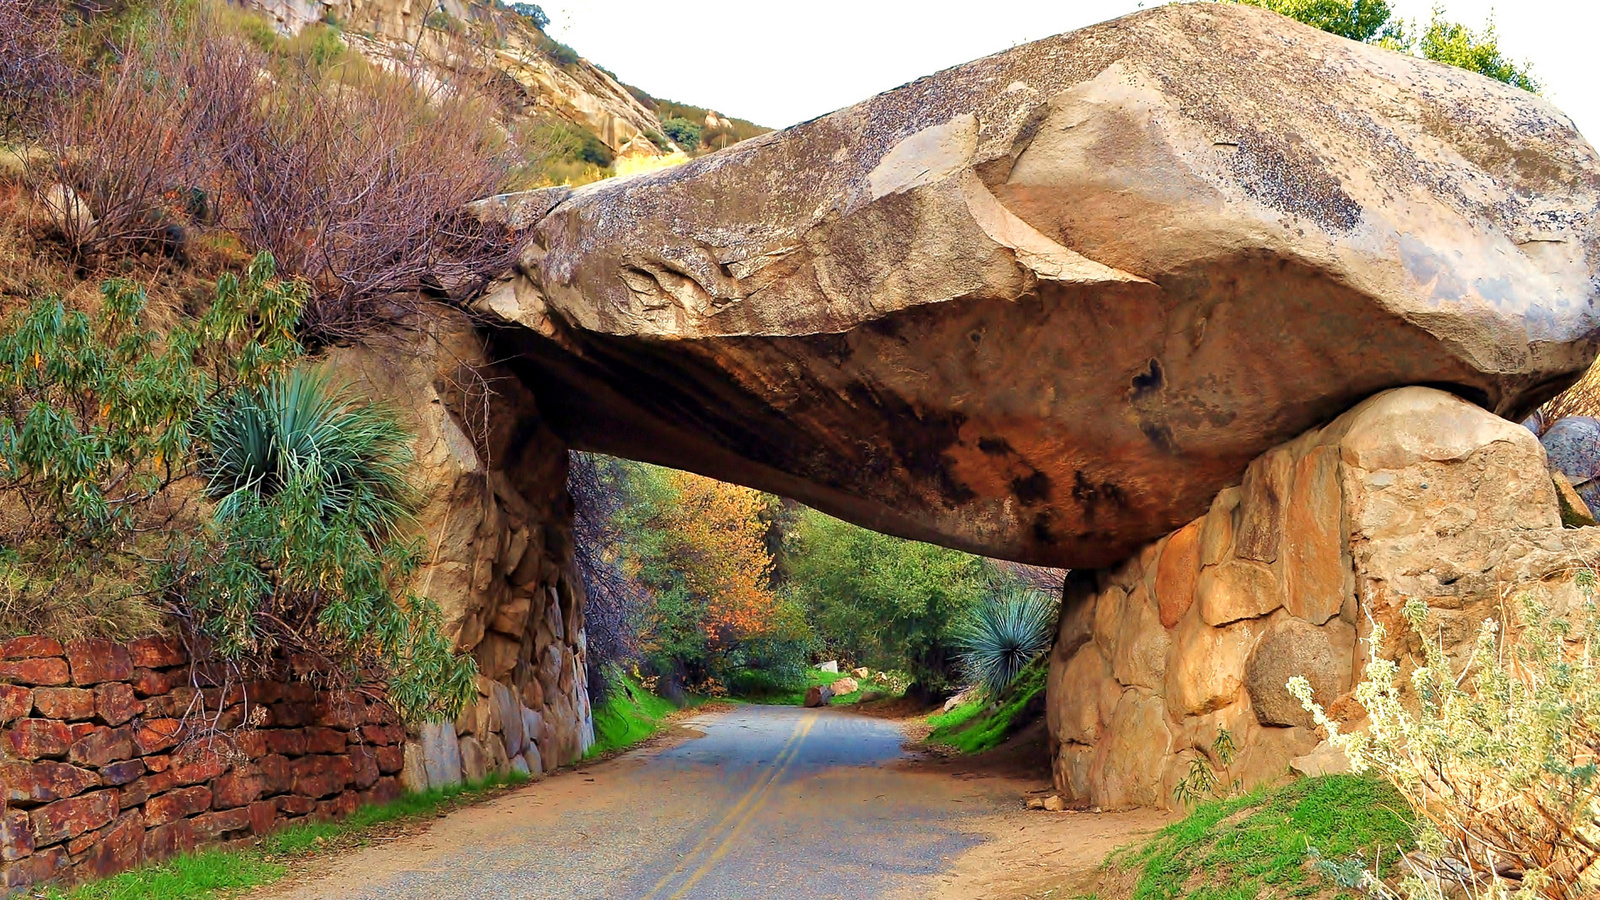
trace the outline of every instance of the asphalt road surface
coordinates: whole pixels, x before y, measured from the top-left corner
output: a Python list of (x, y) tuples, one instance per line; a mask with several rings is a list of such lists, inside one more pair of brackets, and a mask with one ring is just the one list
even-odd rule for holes
[(840, 711), (771, 707), (743, 707), (686, 721), (685, 725), (702, 735), (560, 775), (481, 805), (453, 812), (422, 832), (353, 853), (260, 896), (299, 900), (466, 900), (470, 898), (546, 898), (564, 900), (860, 900), (929, 896), (964, 851), (993, 836), (996, 817), (1019, 806), (1016, 785), (1004, 779), (962, 778), (908, 763), (896, 723)]

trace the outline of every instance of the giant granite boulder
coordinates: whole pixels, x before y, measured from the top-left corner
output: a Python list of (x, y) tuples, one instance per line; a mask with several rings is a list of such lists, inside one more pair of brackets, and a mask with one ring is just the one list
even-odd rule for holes
[(1541, 98), (1474, 74), (1344, 40), (1245, 5), (1180, 3), (1023, 46), (931, 76), (838, 112), (653, 175), (490, 200), (481, 211), (529, 234), (521, 265), (476, 306), (507, 326), (500, 337), (557, 433), (578, 446), (679, 466), (782, 493), (872, 528), (1024, 561), (1073, 566), (1107, 565), (1197, 515), (1263, 451), (1391, 386), (1432, 383), (1509, 417), (1522, 415), (1573, 379), (1595, 355), (1600, 160), (1565, 116)]

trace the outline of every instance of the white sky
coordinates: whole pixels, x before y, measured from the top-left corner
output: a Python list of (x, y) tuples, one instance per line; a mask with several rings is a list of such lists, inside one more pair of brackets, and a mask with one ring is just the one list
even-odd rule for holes
[[(707, 107), (771, 127), (784, 127), (837, 109), (927, 74), (1022, 43), (1125, 14), (1160, 0), (1005, 0), (959, 3), (920, 0), (546, 0), (554, 34), (582, 54), (656, 96)], [(1479, 29), (1493, 10), (1503, 52), (1517, 60), (1532, 61), (1546, 97), (1567, 112), (1593, 143), (1600, 135), (1600, 77), (1595, 40), (1600, 31), (1600, 0), (1440, 0), (1448, 17)], [(1399, 16), (1425, 23), (1435, 0), (1389, 0)]]

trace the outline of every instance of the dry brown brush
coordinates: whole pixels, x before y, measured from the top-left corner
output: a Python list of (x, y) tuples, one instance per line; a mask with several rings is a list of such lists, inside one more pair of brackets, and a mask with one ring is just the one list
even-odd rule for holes
[(292, 42), (264, 43), (205, 5), (167, 5), (130, 24), (122, 41), (99, 49), (90, 62), (69, 67), (42, 0), (0, 0), (0, 31), (15, 23), (20, 30), (0, 35), (0, 66), (23, 74), (3, 81), (1, 102), (26, 89), (34, 120), (18, 125), (43, 152), (29, 155), (28, 181), (77, 264), (92, 267), (126, 253), (159, 250), (180, 256), (194, 229), (217, 227), (236, 233), (251, 250), (270, 250), (282, 271), (310, 283), (314, 294), (302, 320), (304, 335), (313, 344), (355, 339), (382, 323), (407, 319), (424, 295), (467, 295), (511, 263), (515, 248), (505, 232), (462, 213), (463, 204), (497, 192), (507, 177), (507, 143), (496, 122), (488, 82), (468, 69), (448, 83), (436, 82), (416, 60), (390, 59), (378, 66), (346, 49), (332, 30), (335, 53), (319, 42), (316, 53), (300, 52)]
[(0, 0), (0, 135), (31, 121), (45, 99), (64, 88), (70, 76), (70, 69), (61, 58), (63, 27), (59, 5), (48, 0)]
[(360, 83), (328, 79), (312, 66), (294, 65), (281, 70), (262, 101), (235, 122), (220, 158), (238, 202), (236, 227), (250, 245), (273, 252), (283, 270), (309, 280), (316, 294), (302, 322), (314, 342), (340, 341), (358, 337), (379, 322), (405, 319), (418, 292), (471, 293), (492, 273), (509, 266), (514, 250), (504, 233), (462, 214), (462, 205), (496, 192), (507, 170), (490, 120), (468, 92), (428, 88), (418, 76), (386, 73)]

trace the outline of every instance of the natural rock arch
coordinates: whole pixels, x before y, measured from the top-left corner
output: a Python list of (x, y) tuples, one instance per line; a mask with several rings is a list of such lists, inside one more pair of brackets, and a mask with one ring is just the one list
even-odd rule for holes
[(1345, 40), (1241, 4), (1177, 4), (1037, 42), (931, 76), (844, 110), (656, 174), (488, 200), (478, 210), (527, 236), (521, 264), (473, 308), (499, 324), (497, 350), (530, 386), (554, 432), (575, 446), (659, 462), (783, 493), (868, 527), (1020, 561), (1077, 567), (1109, 565), (1195, 516), (1259, 454), (1388, 387), (1436, 383), (1506, 416), (1526, 412), (1583, 371), (1595, 353), (1600, 159), (1561, 113), (1536, 96), (1471, 73)]
[[(522, 708), (541, 714), (545, 766), (566, 762), (585, 745), (583, 590), (573, 571), (561, 474), (566, 445), (661, 463), (784, 494), (868, 527), (1008, 559), (1085, 569), (1069, 589), (1049, 699), (1058, 785), (1096, 803), (1165, 802), (1168, 777), (1203, 750), (1204, 716), (1255, 722), (1243, 739), (1252, 772), (1282, 771), (1315, 737), (1244, 686), (1256, 645), (1221, 647), (1219, 622), (1192, 623), (1227, 572), (1196, 524), (1226, 487), (1260, 490), (1229, 509), (1274, 508), (1299, 477), (1275, 480), (1272, 450), (1390, 388), (1434, 384), (1470, 401), (1418, 400), (1440, 426), (1476, 434), (1547, 399), (1589, 365), (1597, 349), (1600, 159), (1564, 116), (1538, 97), (1462, 71), (1346, 41), (1242, 4), (1179, 4), (1141, 13), (954, 68), (814, 121), (652, 175), (488, 199), (474, 210), (526, 241), (520, 264), (471, 304), (478, 339), (460, 322), (440, 328), (467, 348), (399, 347), (384, 391), (419, 410), (424, 451), (453, 462), (434, 486), (430, 570), (444, 574), (448, 627), (484, 670), (483, 701), (454, 730), (490, 746)], [(1314, 628), (1344, 649), (1375, 599), (1350, 585), (1387, 582), (1389, 571), (1341, 548), (1313, 616), (1273, 556), (1229, 544), (1264, 593), (1250, 600), (1262, 634)], [(1237, 540), (1326, 549), (1330, 523), (1284, 519)], [(490, 374), (488, 415), (459, 385), (462, 366)], [(1135, 745), (1156, 756), (1147, 773), (1105, 763)], [(1216, 662), (1206, 681), (1173, 676), (1199, 657)], [(1343, 463), (1307, 476), (1321, 485), (1365, 466)], [(1310, 458), (1329, 463), (1343, 445), (1331, 435)], [(1534, 451), (1493, 439), (1494, 453)]]

